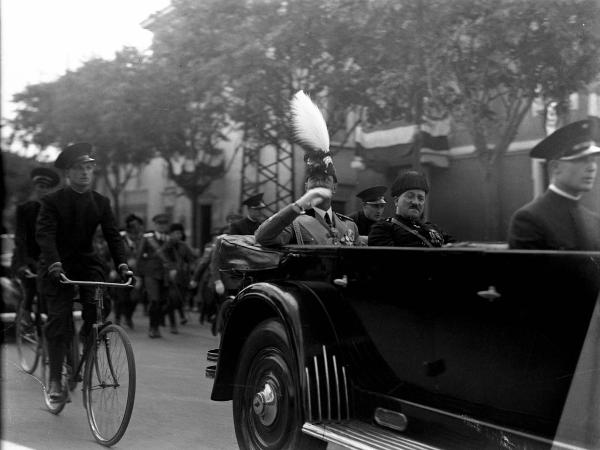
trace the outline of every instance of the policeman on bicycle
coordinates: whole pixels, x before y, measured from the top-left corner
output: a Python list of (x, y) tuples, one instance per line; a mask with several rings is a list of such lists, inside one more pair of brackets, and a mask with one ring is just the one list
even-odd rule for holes
[[(100, 226), (115, 265), (122, 278), (133, 276), (126, 262), (125, 249), (108, 198), (91, 189), (94, 175), (95, 161), (91, 156), (92, 145), (84, 142), (68, 145), (59, 155), (55, 162), (55, 167), (64, 171), (68, 185), (43, 198), (36, 229), (36, 238), (41, 250), (38, 272), (38, 288), (48, 312), (48, 321), (46, 329), (50, 367), (50, 379), (49, 396), (54, 401), (62, 400), (61, 372), (66, 353), (73, 334), (72, 305), (75, 293), (73, 285), (60, 285), (60, 276), (65, 273), (77, 280), (104, 281), (105, 277), (102, 264), (94, 250), (92, 243), (95, 231)], [(92, 302), (94, 292), (93, 287), (81, 286), (79, 290), (83, 321), (80, 334), (83, 340), (88, 336), (95, 319), (96, 310)]]

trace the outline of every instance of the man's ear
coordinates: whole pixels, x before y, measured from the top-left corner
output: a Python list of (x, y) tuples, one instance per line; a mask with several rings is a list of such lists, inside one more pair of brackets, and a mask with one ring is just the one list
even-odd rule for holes
[(332, 195), (335, 194), (337, 186), (337, 183), (334, 182), (332, 186)]

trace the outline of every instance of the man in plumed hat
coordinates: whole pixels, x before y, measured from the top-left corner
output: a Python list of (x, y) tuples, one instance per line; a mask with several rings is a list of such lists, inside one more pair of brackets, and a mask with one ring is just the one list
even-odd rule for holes
[(349, 218), (332, 211), (331, 201), (337, 187), (337, 179), (329, 149), (328, 132), (323, 118), (319, 110), (301, 90), (292, 99), (292, 123), (294, 130), (294, 140), (305, 149), (306, 178), (304, 195), (269, 218), (256, 230), (255, 237), (259, 244), (267, 246), (278, 246), (288, 244), (313, 245), (360, 245), (358, 230), (356, 224)]
[[(104, 281), (106, 275), (103, 270), (103, 264), (93, 245), (93, 239), (96, 229), (100, 226), (116, 268), (123, 279), (132, 275), (127, 264), (122, 238), (115, 222), (109, 199), (91, 189), (94, 175), (94, 160), (91, 156), (92, 146), (88, 143), (82, 142), (69, 145), (60, 153), (54, 164), (56, 168), (63, 170), (67, 181), (67, 186), (43, 197), (36, 229), (36, 238), (41, 250), (38, 272), (38, 287), (47, 307), (48, 317), (46, 333), (50, 363), (50, 380), (49, 395), (52, 400), (59, 402), (64, 394), (60, 383), (63, 362), (74, 331), (71, 316), (75, 291), (73, 286), (60, 284), (61, 275), (65, 274), (72, 279), (96, 281)], [(88, 337), (95, 319), (96, 311), (93, 302), (93, 287), (80, 286), (79, 291), (84, 324), (81, 329), (82, 340)]]
[(35, 237), (35, 230), (37, 218), (41, 207), (41, 198), (47, 194), (59, 184), (60, 178), (57, 172), (47, 167), (35, 167), (29, 175), (33, 186), (33, 198), (17, 206), (16, 213), (15, 245), (12, 264), (17, 276), (21, 279), (25, 292), (24, 305), (29, 310), (33, 299), (37, 291), (35, 278), (33, 276), (37, 271), (40, 253), (40, 249)]
[(254, 233), (258, 228), (261, 223), (265, 220), (264, 209), (266, 205), (263, 201), (263, 193), (258, 193), (245, 199), (242, 203), (246, 209), (246, 217), (231, 223), (227, 234), (250, 235), (254, 235)]
[(368, 236), (372, 225), (383, 218), (386, 201), (384, 195), (387, 190), (387, 186), (374, 186), (361, 191), (355, 196), (362, 200), (362, 208), (348, 216), (356, 223), (361, 236)]
[(426, 178), (422, 173), (415, 171), (408, 171), (399, 175), (392, 185), (390, 191), (394, 199), (395, 209), (395, 215), (372, 225), (368, 238), (368, 246), (433, 247), (440, 247), (454, 241), (452, 237), (446, 233), (438, 226), (424, 219), (425, 206), (429, 189), (429, 185)]
[(530, 152), (531, 157), (546, 160), (550, 178), (550, 184), (546, 192), (515, 212), (510, 221), (508, 235), (509, 247), (515, 249), (586, 250), (600, 250), (600, 217), (580, 204), (581, 195), (592, 190), (595, 181), (597, 169), (597, 158), (600, 153), (600, 149), (597, 145), (600, 138), (600, 118), (591, 117), (567, 125), (557, 130), (537, 144)]

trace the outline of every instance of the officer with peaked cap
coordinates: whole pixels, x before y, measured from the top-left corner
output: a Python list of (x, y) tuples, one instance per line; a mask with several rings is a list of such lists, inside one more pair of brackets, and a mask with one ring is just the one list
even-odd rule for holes
[(265, 220), (264, 209), (266, 205), (263, 201), (263, 193), (258, 193), (245, 199), (242, 203), (246, 209), (246, 216), (239, 220), (232, 222), (229, 227), (228, 234), (253, 235), (261, 223)]
[(43, 167), (36, 167), (29, 173), (33, 186), (33, 198), (17, 206), (16, 210), (15, 247), (13, 254), (13, 268), (21, 280), (25, 290), (25, 306), (28, 310), (37, 291), (35, 279), (31, 276), (37, 272), (40, 249), (35, 238), (35, 227), (41, 204), (41, 198), (47, 194), (58, 185), (60, 178), (57, 172), (49, 168)]
[(399, 175), (392, 185), (390, 190), (394, 199), (395, 209), (395, 215), (372, 225), (368, 238), (368, 245), (373, 246), (431, 247), (441, 247), (455, 240), (438, 226), (423, 219), (426, 201), (429, 190), (429, 185), (426, 178), (422, 173), (415, 171), (409, 171)]
[(361, 245), (356, 224), (349, 218), (332, 211), (331, 200), (337, 185), (337, 177), (329, 149), (328, 133), (325, 122), (318, 108), (301, 90), (292, 99), (292, 125), (294, 129), (294, 140), (305, 149), (306, 178), (304, 195), (269, 218), (256, 230), (255, 237), (259, 244), (267, 246), (278, 246), (288, 244), (313, 245)]
[(362, 200), (362, 209), (348, 216), (358, 225), (359, 234), (362, 236), (368, 236), (372, 225), (383, 218), (386, 201), (384, 195), (387, 190), (387, 186), (375, 186), (363, 190), (355, 195)]
[(511, 219), (508, 234), (509, 247), (516, 249), (587, 250), (600, 250), (600, 217), (580, 204), (581, 195), (592, 190), (597, 172), (597, 157), (600, 153), (600, 118), (592, 117), (566, 125), (557, 130), (537, 144), (530, 152), (531, 157), (546, 160), (550, 176), (550, 184), (546, 192), (515, 212)]
[[(124, 279), (132, 275), (126, 262), (124, 247), (108, 198), (91, 189), (94, 175), (94, 160), (91, 156), (92, 145), (83, 142), (67, 146), (55, 161), (55, 167), (63, 170), (67, 181), (67, 186), (43, 197), (36, 229), (36, 239), (41, 251), (38, 272), (38, 287), (49, 312), (46, 333), (50, 363), (50, 382), (49, 395), (55, 402), (62, 398), (61, 376), (63, 362), (74, 331), (72, 321), (72, 303), (75, 293), (73, 285), (60, 285), (61, 273), (78, 280), (103, 281), (105, 277), (102, 261), (92, 245), (96, 229), (100, 226), (107, 243), (116, 268)], [(96, 310), (93, 300), (93, 287), (81, 286), (79, 290), (84, 322), (81, 329), (81, 336), (85, 338), (89, 333), (95, 320)]]

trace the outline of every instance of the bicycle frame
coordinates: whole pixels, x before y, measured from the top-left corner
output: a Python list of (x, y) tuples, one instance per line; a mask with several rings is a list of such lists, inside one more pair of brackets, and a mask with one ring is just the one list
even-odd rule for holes
[[(117, 283), (105, 282), (87, 281), (71, 280), (62, 273), (60, 282), (63, 284), (68, 284), (88, 286), (93, 286), (95, 287), (93, 304), (94, 302), (96, 306), (96, 323), (93, 324), (91, 336), (89, 336), (84, 344), (83, 352), (76, 369), (72, 373), (69, 381), (76, 382), (81, 381), (81, 371), (86, 360), (92, 344), (97, 342), (99, 331), (108, 323), (103, 319), (104, 301), (104, 292), (107, 287), (116, 287), (120, 288), (129, 287), (133, 287), (133, 278), (129, 278), (125, 283)], [(110, 369), (114, 379), (114, 370), (109, 360)]]

